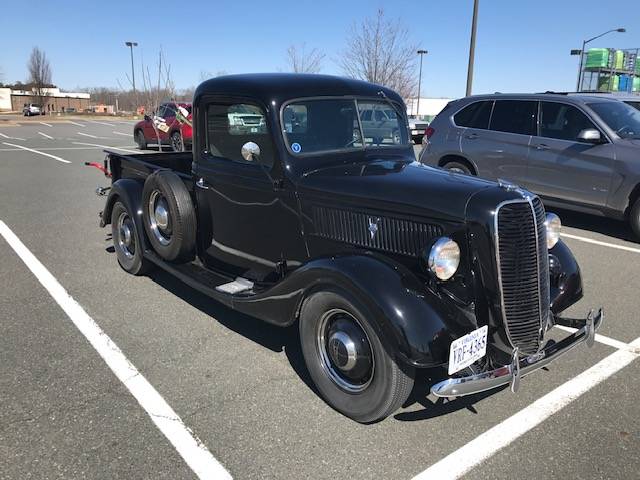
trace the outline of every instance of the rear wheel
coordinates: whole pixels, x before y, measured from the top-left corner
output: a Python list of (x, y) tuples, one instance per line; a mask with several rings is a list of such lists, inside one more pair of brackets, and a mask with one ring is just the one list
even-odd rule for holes
[(312, 379), (323, 397), (331, 406), (345, 415), (359, 422), (368, 423), (383, 419), (395, 411), (405, 402), (412, 390), (414, 379), (414, 370), (410, 367), (400, 365), (392, 349), (383, 343), (372, 324), (368, 310), (357, 302), (343, 295), (328, 291), (314, 294), (304, 303), (300, 317), (300, 336), (304, 358)]
[(174, 152), (180, 152), (184, 151), (184, 145), (181, 133), (176, 131), (172, 133), (171, 138), (171, 147)]
[(135, 141), (137, 145), (140, 150), (143, 150), (147, 148), (147, 143), (142, 130), (137, 130), (135, 136)]
[(468, 175), (473, 175), (473, 174), (469, 166), (464, 163), (455, 161), (452, 161), (447, 163), (442, 167), (452, 172), (457, 173)]
[(634, 203), (629, 213), (629, 222), (632, 229), (637, 238), (640, 239), (640, 198), (637, 198)]
[(150, 269), (150, 264), (144, 257), (142, 251), (142, 243), (134, 221), (123, 203), (117, 201), (112, 208), (111, 222), (112, 232), (112, 237), (118, 262), (125, 271), (134, 275), (142, 275)]

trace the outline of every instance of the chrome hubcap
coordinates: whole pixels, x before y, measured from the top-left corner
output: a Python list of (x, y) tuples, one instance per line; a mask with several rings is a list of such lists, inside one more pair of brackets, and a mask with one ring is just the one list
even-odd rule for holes
[(317, 346), (322, 367), (329, 378), (338, 386), (347, 392), (354, 393), (360, 392), (367, 388), (373, 377), (375, 363), (369, 340), (365, 331), (353, 315), (341, 309), (332, 309), (324, 314), (319, 322), (317, 340)]
[(127, 258), (133, 258), (135, 254), (135, 240), (133, 234), (133, 226), (130, 218), (126, 212), (122, 212), (118, 218), (117, 230), (118, 234), (117, 243), (120, 250)]
[(148, 209), (150, 228), (153, 235), (160, 244), (167, 245), (171, 242), (171, 235), (169, 215), (168, 206), (165, 199), (159, 191), (155, 190), (150, 196), (148, 205)]

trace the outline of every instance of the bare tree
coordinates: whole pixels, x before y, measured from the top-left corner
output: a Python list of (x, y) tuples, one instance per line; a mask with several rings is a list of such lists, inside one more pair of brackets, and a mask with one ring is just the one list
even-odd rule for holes
[(52, 75), (50, 65), (45, 53), (37, 47), (34, 47), (31, 53), (29, 61), (27, 65), (29, 74), (29, 81), (32, 85), (34, 94), (38, 99), (38, 102), (43, 110), (44, 112), (46, 97), (47, 95), (46, 88), (51, 86)]
[(297, 73), (320, 73), (322, 66), (322, 62), (326, 55), (316, 48), (314, 48), (307, 52), (306, 49), (306, 43), (299, 46), (294, 45), (290, 45), (287, 50), (287, 61), (290, 71)]
[(342, 52), (339, 62), (340, 67), (347, 76), (379, 84), (397, 91), (403, 98), (408, 99), (414, 96), (417, 85), (415, 71), (415, 64), (417, 45), (412, 43), (409, 38), (409, 30), (398, 20), (391, 20), (386, 18), (381, 8), (375, 16), (364, 19), (360, 25), (354, 23), (347, 38), (347, 48)]

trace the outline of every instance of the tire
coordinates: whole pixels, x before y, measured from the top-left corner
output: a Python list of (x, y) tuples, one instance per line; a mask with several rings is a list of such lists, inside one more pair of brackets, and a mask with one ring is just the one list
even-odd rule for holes
[(629, 215), (629, 222), (633, 232), (638, 240), (640, 237), (640, 198), (637, 198), (634, 203), (630, 210)]
[(147, 177), (143, 190), (143, 202), (142, 206), (145, 229), (151, 244), (158, 255), (167, 261), (186, 260), (190, 258), (195, 247), (196, 235), (196, 213), (189, 193), (181, 178), (169, 170), (159, 170)]
[(134, 275), (142, 275), (148, 272), (152, 266), (149, 261), (146, 260), (143, 255), (141, 238), (136, 226), (126, 207), (120, 201), (116, 201), (112, 209), (111, 220), (112, 236), (114, 247), (119, 265), (127, 272)]
[[(344, 295), (329, 291), (323, 291), (313, 295), (304, 302), (300, 315), (299, 330), (303, 355), (310, 375), (321, 395), (330, 406), (359, 423), (369, 423), (382, 420), (402, 406), (412, 391), (414, 380), (414, 368), (407, 366), (400, 366), (391, 348), (384, 344), (370, 320), (371, 314), (366, 307)], [(348, 339), (355, 339), (359, 349), (363, 354), (354, 356), (357, 360), (346, 375), (352, 374), (356, 379), (345, 377), (332, 359), (341, 357), (343, 367), (348, 367), (350, 358), (346, 353), (345, 344), (334, 340), (346, 331)]]
[(442, 167), (450, 171), (466, 175), (474, 175), (469, 167), (469, 166), (461, 162), (452, 161), (447, 163)]
[(170, 143), (171, 147), (174, 152), (183, 152), (184, 150), (184, 144), (181, 133), (177, 131), (176, 131), (174, 132), (173, 132), (170, 139)]
[(134, 136), (134, 139), (137, 145), (140, 150), (145, 150), (147, 147), (147, 143), (142, 130), (137, 130)]

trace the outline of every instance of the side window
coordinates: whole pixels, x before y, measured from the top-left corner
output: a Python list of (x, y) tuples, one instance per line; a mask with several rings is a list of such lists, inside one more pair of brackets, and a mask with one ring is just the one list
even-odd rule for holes
[(164, 107), (164, 112), (162, 116), (165, 117), (174, 117), (175, 115), (175, 105), (173, 104), (166, 104)]
[(571, 105), (555, 102), (542, 102), (541, 106), (540, 121), (540, 136), (550, 138), (572, 141), (576, 141), (578, 136), (579, 132), (585, 129), (596, 129), (594, 125), (585, 114), (575, 107)]
[(491, 117), (490, 130), (527, 135), (536, 135), (537, 101), (496, 100)]
[(482, 101), (473, 103), (464, 108), (454, 116), (454, 121), (456, 125), (463, 127), (482, 129), (488, 129), (489, 121), (493, 104), (493, 101)]
[(372, 119), (372, 110), (363, 110), (361, 113), (361, 120), (364, 121), (371, 121)]
[(211, 104), (207, 106), (207, 149), (211, 155), (233, 161), (245, 163), (253, 163), (244, 159), (241, 154), (242, 146), (248, 142), (255, 142), (260, 147), (260, 162), (271, 167), (274, 160), (274, 147), (267, 127), (266, 116), (261, 107), (251, 104), (235, 103), (233, 104)]
[(374, 111), (375, 115), (375, 120), (380, 122), (381, 121), (385, 121), (386, 119), (386, 117), (383, 111), (379, 110), (376, 110)]

